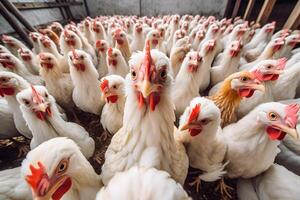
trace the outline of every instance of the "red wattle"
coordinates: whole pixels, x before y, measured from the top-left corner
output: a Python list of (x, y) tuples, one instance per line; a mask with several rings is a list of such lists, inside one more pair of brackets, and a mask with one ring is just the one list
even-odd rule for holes
[(15, 89), (13, 88), (0, 88), (0, 94), (2, 97), (6, 95), (10, 96), (14, 94), (15, 93)]
[(189, 129), (190, 135), (193, 136), (199, 135), (201, 133), (202, 129)]
[(72, 185), (72, 181), (71, 178), (67, 178), (61, 186), (53, 193), (52, 198), (54, 200), (60, 200), (63, 196), (65, 193), (69, 191)]
[(157, 104), (159, 103), (160, 99), (160, 95), (157, 93), (152, 93), (150, 94), (149, 105), (151, 110), (154, 111)]
[(113, 95), (108, 97), (107, 96), (107, 101), (112, 103), (116, 103), (118, 99), (118, 95)]
[(241, 97), (245, 97), (248, 98), (252, 96), (254, 92), (254, 90), (250, 89), (240, 89), (239, 88), (238, 93)]
[(281, 131), (281, 130), (273, 128), (272, 126), (268, 126), (266, 129), (266, 131), (268, 135), (271, 140), (281, 140), (285, 137), (286, 133)]

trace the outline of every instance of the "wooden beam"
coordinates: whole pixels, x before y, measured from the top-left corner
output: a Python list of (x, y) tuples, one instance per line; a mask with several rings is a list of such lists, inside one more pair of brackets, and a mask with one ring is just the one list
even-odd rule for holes
[(284, 28), (293, 29), (297, 29), (300, 24), (300, 0), (298, 0), (298, 1), (292, 12), (289, 17), (284, 26)]
[(249, 2), (248, 2), (246, 10), (244, 14), (243, 19), (248, 20), (249, 19), (253, 8), (256, 1), (257, 0), (249, 0)]
[(257, 22), (261, 24), (265, 24), (267, 21), (269, 17), (276, 2), (276, 0), (265, 0), (261, 10), (258, 17), (256, 21)]
[(236, 17), (241, 3), (241, 0), (236, 0), (232, 14), (232, 16), (230, 17), (235, 18)]
[(40, 9), (53, 8), (66, 7), (78, 5), (82, 5), (84, 3), (73, 0), (69, 0), (71, 1), (59, 3), (55, 2), (18, 2), (12, 3), (20, 10), (36, 9)]

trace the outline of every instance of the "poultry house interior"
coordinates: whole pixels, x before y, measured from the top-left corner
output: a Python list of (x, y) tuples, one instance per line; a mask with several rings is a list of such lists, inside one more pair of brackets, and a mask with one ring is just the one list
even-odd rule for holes
[(158, 200), (259, 200), (280, 199), (299, 200), (300, 192), (300, 0), (261, 0), (251, 1), (229, 0), (187, 0), (144, 1), (138, 0), (75, 0), (53, 1), (2, 0), (0, 7), (0, 200)]

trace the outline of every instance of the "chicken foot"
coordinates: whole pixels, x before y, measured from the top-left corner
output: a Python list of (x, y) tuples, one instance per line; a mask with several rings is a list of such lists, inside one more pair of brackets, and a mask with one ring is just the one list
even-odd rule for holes
[(226, 184), (224, 178), (222, 178), (219, 182), (219, 183), (216, 189), (214, 190), (216, 191), (220, 191), (222, 198), (223, 199), (225, 200), (232, 199), (232, 195), (230, 193), (231, 190), (232, 192), (233, 188)]
[(193, 180), (195, 181), (190, 182), (189, 185), (192, 186), (196, 186), (196, 191), (198, 194), (200, 190), (201, 182), (200, 175), (198, 176)]

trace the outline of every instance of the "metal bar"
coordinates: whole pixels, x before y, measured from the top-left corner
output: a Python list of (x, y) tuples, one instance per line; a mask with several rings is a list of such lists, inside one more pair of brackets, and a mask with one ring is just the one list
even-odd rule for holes
[(298, 1), (290, 15), (284, 26), (284, 28), (295, 29), (297, 29), (300, 24), (300, 0), (298, 0)]
[(90, 16), (90, 12), (87, 2), (87, 0), (83, 0), (85, 9), (86, 9), (87, 16)]
[(236, 0), (234, 7), (233, 12), (231, 17), (234, 18), (237, 16), (238, 12), (241, 2), (241, 0)]
[[(64, 11), (62, 7), (59, 7), (60, 12), (64, 20), (66, 19), (66, 17)], [(59, 3), (59, 0), (54, 0), (58, 3)]]
[(276, 2), (276, 0), (265, 0), (261, 10), (257, 19), (256, 22), (263, 24), (265, 24), (267, 21), (269, 17)]
[(37, 30), (31, 26), (29, 22), (25, 19), (18, 9), (8, 0), (3, 0), (1, 1), (4, 6), (5, 6), (8, 11), (9, 11), (22, 23), (29, 31), (36, 32)]
[(68, 2), (62, 2), (56, 3), (58, 2), (18, 2), (12, 3), (20, 10), (37, 9), (57, 8), (62, 7), (74, 6), (78, 5), (82, 5), (84, 3), (80, 2), (74, 0), (72, 0)]
[(11, 26), (14, 29), (30, 48), (34, 47), (33, 46), (33, 45), (28, 37), (28, 34), (23, 30), (18, 22), (6, 8), (3, 4), (1, 0), (0, 3), (0, 12), (1, 14), (7, 21)]
[(248, 20), (249, 19), (253, 8), (256, 0), (249, 0), (248, 4), (247, 5), (246, 11), (245, 11), (243, 19)]
[(233, 0), (228, 0), (227, 3), (224, 13), (223, 17), (225, 18), (229, 17), (229, 14), (232, 7)]

